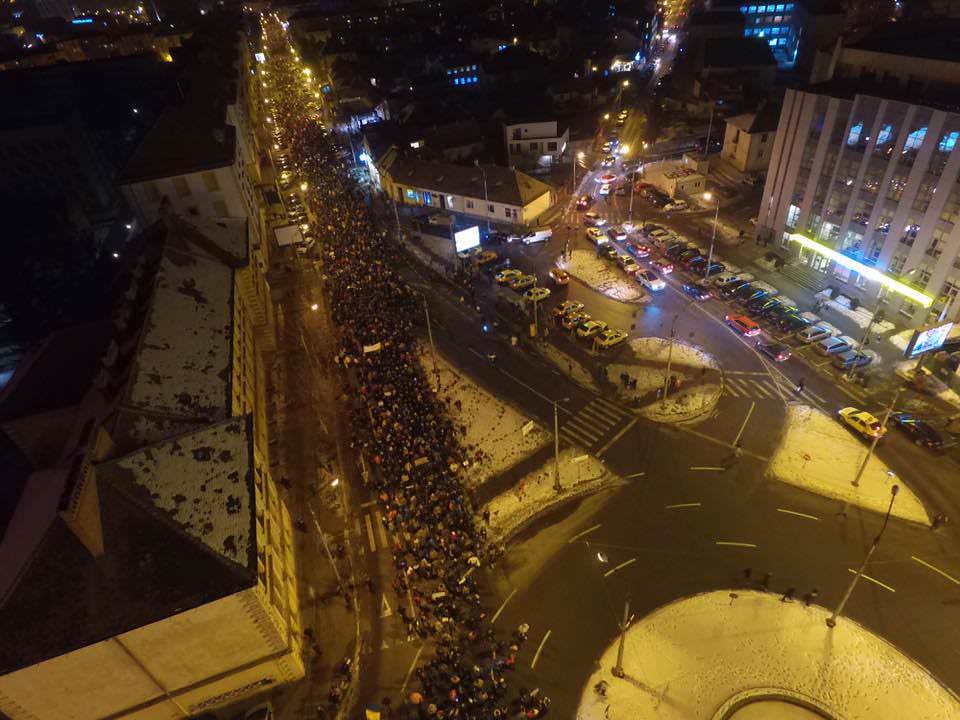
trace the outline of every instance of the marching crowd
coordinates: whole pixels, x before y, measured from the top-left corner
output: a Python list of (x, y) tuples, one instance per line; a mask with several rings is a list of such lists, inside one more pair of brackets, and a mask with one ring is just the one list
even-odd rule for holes
[(482, 605), (474, 570), (495, 561), (500, 550), (487, 547), (485, 524), (475, 522), (473, 508), (460, 476), (471, 460), (458, 441), (458, 433), (418, 362), (413, 317), (417, 317), (421, 299), (396, 273), (399, 246), (372, 216), (361, 195), (354, 190), (338, 146), (309, 108), (298, 67), (280, 23), (264, 21), (265, 44), (270, 56), (270, 75), (277, 91), (271, 99), (271, 118), (302, 178), (307, 180), (306, 202), (313, 215), (324, 264), (325, 289), (339, 335), (336, 361), (351, 392), (354, 445), (372, 464), (368, 479), (376, 488), (389, 527), (396, 538), (393, 587), (408, 602), (397, 609), (410, 637), (430, 638), (436, 649), (435, 656), (415, 672), (421, 687), (395, 703), (386, 697), (381, 704), (381, 715), (395, 719), (448, 718), (472, 719), (541, 717), (548, 713), (549, 699), (534, 690), (509, 694), (506, 683), (529, 628), (522, 624), (508, 641), (497, 638)]

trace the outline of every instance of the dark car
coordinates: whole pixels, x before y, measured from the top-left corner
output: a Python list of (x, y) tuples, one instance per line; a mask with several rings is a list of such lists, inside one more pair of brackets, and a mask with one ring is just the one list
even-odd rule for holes
[(697, 283), (687, 283), (682, 286), (683, 292), (689, 295), (699, 301), (704, 301), (710, 298), (711, 294), (710, 290), (701, 284)]
[(616, 247), (609, 243), (605, 243), (605, 244), (599, 247), (598, 251), (601, 256), (609, 260), (613, 260), (617, 259), (618, 251)]
[(592, 205), (594, 201), (593, 197), (589, 195), (584, 194), (579, 197), (576, 204), (576, 210), (581, 211), (589, 210)]
[(720, 295), (725, 298), (730, 298), (735, 297), (738, 291), (745, 287), (749, 286), (751, 281), (747, 280), (735, 280), (723, 286), (720, 291)]
[(689, 247), (678, 254), (677, 259), (680, 263), (686, 262), (695, 257), (699, 257), (701, 254), (699, 249), (695, 247)]
[(764, 295), (762, 296), (754, 297), (743, 304), (748, 315), (752, 317), (759, 316), (764, 308), (777, 302)]
[(752, 301), (764, 298), (769, 299), (769, 292), (762, 288), (755, 286), (749, 286), (751, 287), (743, 288), (736, 293), (735, 297), (736, 301), (745, 306)]
[(915, 444), (940, 451), (943, 447), (943, 438), (934, 428), (924, 421), (909, 413), (899, 412), (891, 414), (890, 419), (898, 429), (904, 432)]
[(702, 268), (706, 276), (718, 274), (726, 271), (726, 267), (723, 263), (717, 262), (712, 262), (709, 267), (709, 269)]
[(507, 243), (508, 238), (506, 233), (498, 232), (494, 231), (487, 234), (484, 240), (484, 244), (499, 245)]
[(689, 250), (689, 246), (684, 242), (677, 242), (668, 246), (664, 254), (671, 259), (675, 260), (683, 253)]
[(775, 324), (782, 318), (791, 315), (798, 313), (799, 309), (791, 305), (780, 302), (776, 306), (765, 308), (761, 313), (762, 317)]
[(694, 254), (685, 254), (679, 259), (678, 264), (684, 269), (690, 271), (695, 271), (700, 267), (705, 266), (706, 262), (706, 258), (705, 258), (694, 251)]
[(758, 351), (769, 357), (776, 362), (781, 362), (786, 360), (791, 356), (792, 352), (788, 346), (782, 343), (758, 341), (756, 345)]
[(787, 314), (778, 316), (774, 321), (778, 329), (785, 332), (792, 333), (798, 332), (802, 330), (811, 323), (807, 320), (794, 313)]

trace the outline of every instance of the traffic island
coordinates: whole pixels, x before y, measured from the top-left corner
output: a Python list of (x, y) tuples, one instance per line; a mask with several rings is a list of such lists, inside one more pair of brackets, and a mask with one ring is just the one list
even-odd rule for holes
[(891, 514), (902, 519), (927, 524), (931, 522), (919, 498), (875, 455), (871, 456), (856, 487), (853, 482), (868, 452), (868, 445), (843, 426), (837, 416), (830, 416), (810, 406), (795, 403), (787, 408), (784, 431), (778, 448), (771, 459), (767, 472), (769, 477), (842, 502), (841, 511), (849, 504), (879, 513), (885, 513), (891, 499), (891, 487), (896, 483), (900, 488)]
[(593, 252), (585, 250), (573, 250), (565, 260), (562, 256), (556, 262), (558, 267), (566, 271), (580, 282), (608, 297), (622, 302), (635, 303), (649, 302), (649, 296), (635, 280), (620, 269), (615, 262), (602, 259)]
[(923, 668), (886, 641), (844, 616), (832, 629), (825, 624), (832, 611), (801, 599), (781, 603), (781, 595), (736, 589), (706, 593), (669, 603), (634, 623), (625, 633), (620, 679), (611, 672), (617, 663), (619, 639), (610, 644), (584, 688), (577, 718), (584, 720), (631, 720), (656, 717), (660, 720), (720, 720), (830, 718), (853, 720), (946, 719), (960, 717), (960, 701)]
[(722, 374), (719, 364), (714, 357), (697, 346), (678, 340), (672, 343), (667, 339), (656, 337), (632, 338), (619, 361), (607, 366), (609, 380), (616, 388), (618, 398), (646, 418), (663, 423), (687, 422), (706, 415), (717, 405), (722, 393)]

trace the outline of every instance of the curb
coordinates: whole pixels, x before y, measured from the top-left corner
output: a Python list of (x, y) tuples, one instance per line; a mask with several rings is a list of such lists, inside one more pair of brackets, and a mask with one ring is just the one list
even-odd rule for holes
[(751, 704), (770, 700), (783, 702), (801, 707), (817, 715), (825, 720), (842, 720), (842, 716), (831, 711), (824, 705), (815, 699), (799, 692), (786, 689), (773, 687), (769, 688), (764, 687), (742, 691), (736, 694), (723, 703), (713, 716), (713, 720), (728, 720), (739, 710)]

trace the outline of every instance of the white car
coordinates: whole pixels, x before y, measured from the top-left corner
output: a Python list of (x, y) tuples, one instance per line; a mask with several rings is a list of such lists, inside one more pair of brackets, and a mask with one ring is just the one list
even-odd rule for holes
[(599, 190), (599, 196), (608, 196), (611, 190), (611, 186), (608, 184), (602, 184)]
[(663, 209), (666, 211), (679, 211), (688, 209), (687, 201), (681, 200), (675, 200), (665, 205)]
[(625, 241), (627, 238), (627, 233), (622, 227), (618, 226), (613, 226), (607, 230), (607, 234), (613, 239), (619, 241)]
[(596, 227), (601, 227), (607, 223), (606, 219), (594, 211), (589, 211), (583, 214), (583, 220), (585, 225)]
[(628, 255), (618, 254), (616, 259), (618, 264), (622, 270), (628, 274), (634, 274), (640, 269), (639, 266), (634, 258)]
[(665, 283), (653, 270), (640, 270), (635, 276), (638, 282), (644, 287), (652, 291), (662, 291), (665, 287)]

